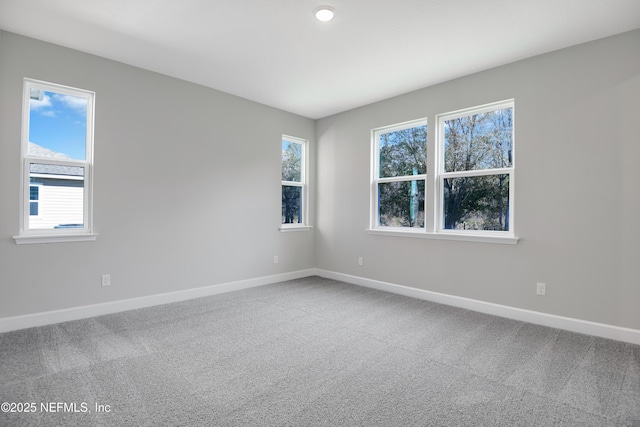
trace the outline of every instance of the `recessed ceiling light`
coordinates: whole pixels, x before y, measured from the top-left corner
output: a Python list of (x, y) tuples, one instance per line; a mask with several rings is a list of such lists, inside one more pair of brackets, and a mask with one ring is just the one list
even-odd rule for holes
[(316, 18), (324, 23), (333, 19), (335, 14), (334, 9), (328, 6), (322, 6), (318, 8), (317, 8), (314, 13)]

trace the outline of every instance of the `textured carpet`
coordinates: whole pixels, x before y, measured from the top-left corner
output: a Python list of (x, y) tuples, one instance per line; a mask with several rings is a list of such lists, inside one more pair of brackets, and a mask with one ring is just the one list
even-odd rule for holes
[(316, 277), (311, 277), (194, 300), (59, 324), (0, 334), (0, 402), (16, 403), (11, 409), (35, 409), (30, 413), (0, 412), (0, 425), (96, 425), (319, 426), (492, 426), (619, 425), (640, 426), (640, 346), (577, 334), (455, 308)]

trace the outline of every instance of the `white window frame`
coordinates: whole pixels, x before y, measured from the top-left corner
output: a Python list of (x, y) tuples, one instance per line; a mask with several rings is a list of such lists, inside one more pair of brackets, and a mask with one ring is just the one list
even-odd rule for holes
[[(371, 168), (370, 228), (366, 231), (370, 234), (391, 236), (463, 241), (472, 242), (505, 244), (516, 245), (519, 240), (515, 233), (515, 103), (514, 99), (506, 100), (436, 115), (433, 127), (427, 126), (427, 168), (426, 175), (417, 175), (418, 178), (425, 180), (425, 228), (393, 227), (380, 226), (378, 215), (378, 184), (382, 182), (401, 181), (415, 178), (416, 176), (405, 177), (379, 178), (379, 134), (427, 124), (427, 119), (421, 119), (375, 129), (372, 131)], [(444, 172), (444, 122), (451, 119), (506, 108), (513, 108), (513, 146), (511, 167), (505, 168), (455, 172)], [(471, 230), (452, 230), (444, 229), (443, 188), (445, 178), (465, 176), (498, 175), (496, 174), (509, 174), (509, 231)]]
[[(304, 231), (312, 228), (309, 223), (308, 176), (308, 147), (309, 141), (305, 139), (283, 134), (280, 143), (280, 147), (282, 147), (282, 142), (286, 142), (298, 144), (301, 146), (301, 175), (300, 182), (294, 181), (289, 181), (281, 180), (281, 192), (282, 190), (282, 186), (292, 186), (301, 188), (301, 193), (302, 223), (281, 223), (279, 227), (280, 231), (284, 232), (291, 231)], [(282, 201), (282, 193), (280, 198)], [(282, 203), (280, 208), (282, 211)]]
[(428, 216), (426, 202), (428, 191), (428, 184), (427, 180), (428, 172), (428, 163), (427, 166), (427, 174), (409, 175), (390, 177), (380, 177), (380, 136), (391, 132), (414, 128), (423, 126), (427, 127), (427, 152), (429, 152), (428, 123), (427, 118), (423, 118), (375, 129), (372, 132), (372, 163), (371, 167), (372, 171), (371, 194), (371, 217), (370, 222), (371, 226), (371, 230), (406, 232), (415, 232), (418, 228), (384, 226), (380, 225), (379, 208), (378, 204), (379, 200), (379, 184), (395, 182), (400, 182), (423, 181), (425, 185), (425, 224), (428, 222)]
[[(20, 214), (20, 234), (14, 237), (16, 244), (67, 242), (96, 240), (97, 236), (93, 229), (93, 163), (95, 92), (37, 80), (25, 78), (23, 86), (21, 155), (21, 193)], [(54, 159), (43, 157), (39, 157), (29, 153), (30, 107), (30, 95), (32, 89), (48, 91), (87, 99), (86, 134), (85, 160), (65, 159)], [(32, 164), (41, 164), (76, 167), (84, 168), (83, 223), (83, 228), (37, 229), (29, 229), (30, 199), (30, 170)]]
[[(440, 233), (476, 236), (490, 236), (508, 238), (515, 238), (514, 230), (515, 172), (515, 104), (513, 99), (511, 99), (447, 113), (436, 116), (437, 132), (437, 151), (438, 165), (436, 210), (437, 226), (436, 231)], [(512, 161), (510, 167), (450, 172), (445, 172), (444, 145), (444, 123), (449, 120), (508, 108), (512, 109), (514, 125), (512, 129)], [(452, 230), (444, 228), (444, 180), (448, 178), (485, 176), (509, 174), (509, 231), (479, 230)]]

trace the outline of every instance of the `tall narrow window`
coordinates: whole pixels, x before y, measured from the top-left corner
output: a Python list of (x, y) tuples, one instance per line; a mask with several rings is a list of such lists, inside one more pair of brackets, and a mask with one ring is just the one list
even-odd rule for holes
[(92, 185), (94, 92), (28, 79), (24, 80), (22, 148), (23, 197), (20, 235), (15, 239), (19, 243), (26, 243), (32, 236), (88, 235), (92, 233)]
[(427, 163), (427, 120), (421, 120), (390, 127), (377, 129), (373, 131), (374, 147), (374, 155), (372, 193), (373, 213), (372, 224), (374, 228), (381, 227), (423, 229), (425, 224), (425, 200)]
[(306, 160), (306, 149), (307, 141), (302, 139), (287, 136), (283, 136), (282, 141), (282, 213), (281, 220), (282, 228), (289, 228), (301, 227), (308, 226), (307, 217)]
[(438, 116), (440, 159), (439, 185), (441, 190), (439, 217), (440, 230), (454, 230), (458, 232), (500, 232), (512, 234), (513, 226), (513, 189), (514, 169), (513, 102), (509, 101)]

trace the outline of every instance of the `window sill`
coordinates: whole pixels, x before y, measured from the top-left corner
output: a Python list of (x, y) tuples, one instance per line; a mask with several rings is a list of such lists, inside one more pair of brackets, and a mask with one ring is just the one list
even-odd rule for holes
[(289, 232), (306, 231), (310, 230), (314, 227), (310, 226), (304, 225), (289, 225), (287, 226), (283, 225), (278, 228), (282, 232)]
[(97, 239), (98, 233), (83, 233), (81, 234), (48, 234), (32, 235), (14, 236), (13, 238), (17, 244), (34, 244), (57, 243), (73, 242), (94, 241)]
[(401, 237), (420, 238), (443, 240), (463, 241), (484, 243), (501, 244), (515, 245), (519, 242), (519, 237), (504, 235), (484, 235), (461, 233), (457, 233), (441, 232), (437, 233), (433, 232), (417, 231), (406, 231), (402, 229), (366, 229), (369, 234)]

